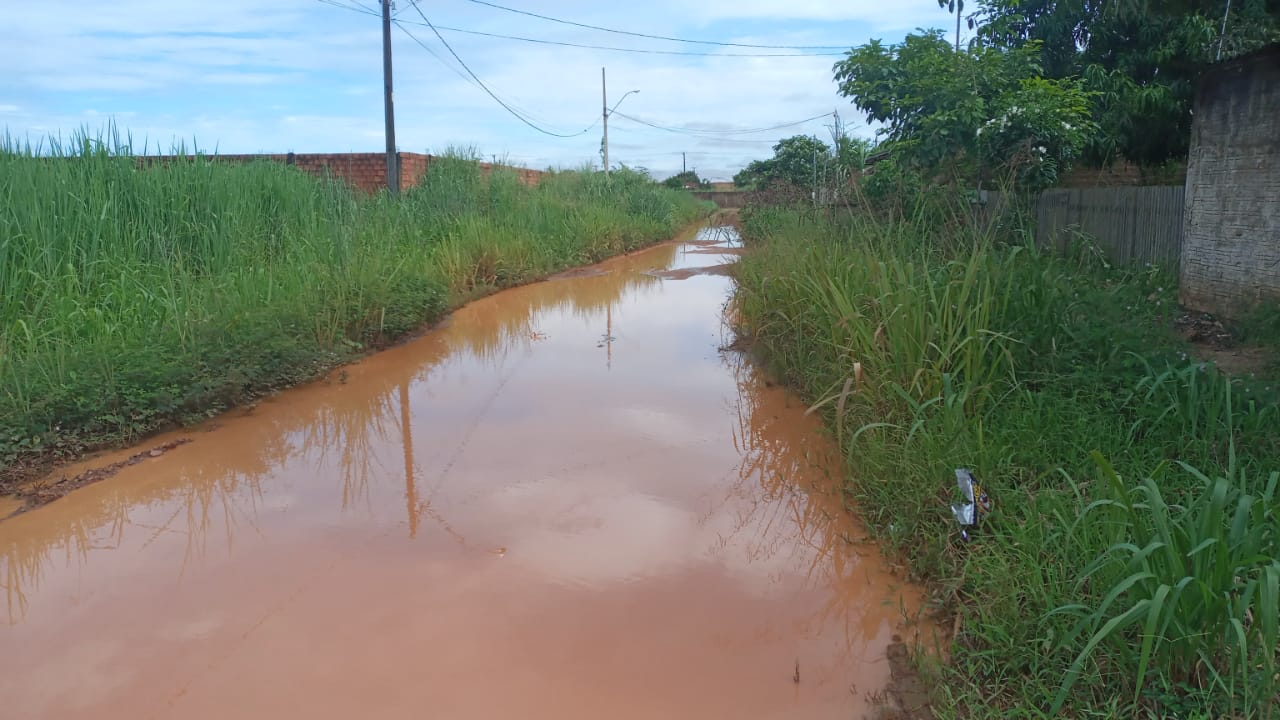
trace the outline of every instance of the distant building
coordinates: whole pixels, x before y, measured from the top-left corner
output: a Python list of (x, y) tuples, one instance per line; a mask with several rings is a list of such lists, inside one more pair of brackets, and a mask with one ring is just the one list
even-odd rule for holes
[(1194, 118), (1187, 173), (1181, 272), (1181, 302), (1186, 306), (1232, 318), (1263, 300), (1280, 300), (1280, 44), (1275, 44), (1212, 67), (1201, 81), (1194, 107)]

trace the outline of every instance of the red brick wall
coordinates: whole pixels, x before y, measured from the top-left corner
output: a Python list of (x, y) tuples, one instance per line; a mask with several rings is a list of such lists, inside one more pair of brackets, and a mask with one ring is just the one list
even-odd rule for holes
[[(510, 171), (514, 172), (521, 183), (531, 187), (535, 187), (540, 183), (543, 172), (524, 168), (507, 167)], [(488, 177), (495, 168), (506, 167), (489, 163), (480, 163), (482, 177)]]
[[(427, 172), (431, 161), (431, 155), (412, 153), (399, 153), (400, 171), (399, 180), (401, 189), (408, 189), (418, 185)], [(378, 185), (374, 190), (381, 189), (382, 185)]]
[[(222, 154), (209, 156), (215, 160), (227, 162), (250, 162), (258, 160), (268, 160), (285, 164), (291, 164), (302, 170), (317, 176), (327, 175), (341, 179), (355, 189), (371, 194), (386, 188), (386, 155), (379, 153), (290, 154)], [(419, 184), (428, 171), (432, 159), (432, 155), (401, 152), (399, 156), (401, 189), (409, 189)], [(525, 185), (538, 186), (543, 172), (521, 168), (511, 168)], [(139, 163), (167, 162), (175, 156), (149, 156), (139, 158)], [(480, 163), (482, 174), (487, 177), (495, 166), (489, 163)]]

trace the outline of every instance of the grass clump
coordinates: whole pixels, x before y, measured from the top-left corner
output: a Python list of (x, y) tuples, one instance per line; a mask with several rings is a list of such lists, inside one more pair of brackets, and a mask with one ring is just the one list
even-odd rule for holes
[(232, 164), (201, 156), (166, 163), (142, 164), (118, 136), (81, 137), (69, 145), (40, 149), (7, 140), (0, 150), (0, 468), (0, 482), (19, 476), (40, 460), (137, 437), (163, 426), (200, 419), (269, 390), (303, 381), (363, 350), (390, 342), (476, 295), (541, 277), (565, 267), (592, 262), (666, 238), (706, 211), (687, 194), (666, 190), (638, 173), (551, 172), (536, 188), (525, 187), (511, 171), (482, 175), (479, 165), (464, 154), (434, 159), (423, 183), (398, 197), (358, 195), (337, 181), (323, 181), (274, 162)]
[[(957, 619), (951, 654), (934, 708), (943, 717), (1267, 717), (1277, 715), (1277, 591), (1280, 524), (1274, 504), (1280, 456), (1280, 410), (1274, 378), (1231, 378), (1199, 360), (1175, 331), (1176, 280), (1158, 268), (1111, 268), (1087, 253), (1059, 257), (1041, 252), (1014, 230), (1001, 235), (974, 229), (958, 213), (939, 223), (937, 207), (915, 216), (757, 207), (744, 216), (744, 236), (753, 251), (739, 263), (736, 306), (743, 332), (774, 371), (822, 409), (845, 451), (849, 494), (866, 520), (931, 589), (938, 609)], [(972, 467), (994, 499), (994, 509), (970, 543), (963, 543), (951, 512), (955, 467)]]

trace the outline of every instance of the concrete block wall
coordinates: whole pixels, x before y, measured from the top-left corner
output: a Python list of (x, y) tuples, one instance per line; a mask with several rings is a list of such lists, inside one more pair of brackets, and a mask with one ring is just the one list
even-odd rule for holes
[(1181, 270), (1180, 299), (1184, 306), (1235, 318), (1263, 300), (1280, 300), (1280, 44), (1219, 66), (1204, 77), (1196, 99), (1187, 178)]

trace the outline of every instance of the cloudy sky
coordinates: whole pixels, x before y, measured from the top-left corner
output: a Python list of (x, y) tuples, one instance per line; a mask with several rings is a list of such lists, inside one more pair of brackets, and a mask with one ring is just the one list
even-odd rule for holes
[[(703, 176), (727, 179), (751, 159), (768, 156), (777, 139), (802, 132), (829, 139), (830, 117), (771, 132), (736, 134), (699, 132), (766, 128), (838, 110), (858, 134), (870, 134), (831, 80), (832, 57), (805, 51), (757, 49), (660, 41), (555, 23), (463, 0), (398, 0), (393, 35), (398, 146), (402, 151), (435, 152), (459, 146), (532, 168), (600, 163), (601, 66), (607, 67), (610, 103), (635, 88), (618, 111), (680, 132), (658, 130), (617, 115), (610, 120), (611, 161), (649, 168), (659, 178), (681, 170), (681, 151)], [(376, 0), (118, 0), (101, 4), (84, 0), (5, 1), (0, 34), (0, 125), (13, 137), (35, 141), (86, 127), (95, 132), (113, 122), (135, 140), (169, 148), (176, 140), (223, 152), (323, 152), (380, 151), (383, 147), (381, 32)], [(932, 0), (492, 0), (499, 5), (586, 24), (653, 35), (756, 45), (852, 47), (875, 37), (894, 42), (917, 27), (947, 26), (947, 14)], [(592, 128), (573, 138), (554, 138), (523, 124), (477, 86), (426, 26), (417, 8), (436, 26), (454, 51), (497, 96), (544, 130), (565, 135)], [(459, 29), (577, 44), (708, 55), (632, 53), (531, 43), (461, 33)], [(805, 52), (799, 57), (745, 56)]]

